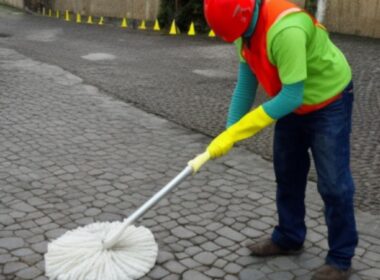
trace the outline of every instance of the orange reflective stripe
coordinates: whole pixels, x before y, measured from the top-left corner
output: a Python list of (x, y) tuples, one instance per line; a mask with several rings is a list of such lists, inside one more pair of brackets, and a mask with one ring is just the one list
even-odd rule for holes
[(305, 104), (300, 107), (296, 110), (294, 112), (301, 115), (310, 113), (321, 109), (327, 106), (337, 100), (341, 98), (342, 98), (342, 93), (341, 93), (337, 95), (329, 99), (328, 99), (321, 103), (317, 104), (313, 104), (307, 105)]

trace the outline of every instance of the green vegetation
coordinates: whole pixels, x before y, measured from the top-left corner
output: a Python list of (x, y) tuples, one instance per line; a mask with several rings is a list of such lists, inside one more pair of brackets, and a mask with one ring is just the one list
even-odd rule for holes
[(203, 0), (161, 0), (160, 12), (158, 17), (161, 26), (168, 28), (170, 25), (173, 19), (175, 19), (177, 25), (180, 29), (183, 32), (187, 31), (192, 21), (194, 22), (197, 32), (203, 32), (208, 30), (207, 24), (205, 21), (203, 14)]
[(313, 15), (315, 15), (317, 10), (317, 8), (318, 0), (306, 0), (305, 2), (305, 6), (306, 10), (307, 10)]

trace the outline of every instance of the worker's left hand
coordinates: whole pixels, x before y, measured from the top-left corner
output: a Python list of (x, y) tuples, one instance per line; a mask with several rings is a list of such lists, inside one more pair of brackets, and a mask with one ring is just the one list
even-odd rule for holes
[(209, 145), (206, 150), (209, 152), (211, 158), (214, 159), (222, 156), (228, 153), (233, 146), (234, 144), (234, 139), (227, 129), (226, 130), (215, 138)]

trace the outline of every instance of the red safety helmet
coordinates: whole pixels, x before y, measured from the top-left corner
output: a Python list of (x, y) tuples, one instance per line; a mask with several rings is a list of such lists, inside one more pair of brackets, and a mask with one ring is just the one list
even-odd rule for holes
[(256, 0), (204, 0), (204, 12), (207, 22), (210, 27), (215, 33), (217, 35), (227, 42), (232, 42), (241, 37), (246, 30), (247, 30), (252, 19), (253, 14)]

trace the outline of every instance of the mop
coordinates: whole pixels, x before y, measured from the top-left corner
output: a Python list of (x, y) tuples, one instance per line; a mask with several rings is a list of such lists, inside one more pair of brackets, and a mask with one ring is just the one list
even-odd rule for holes
[(196, 173), (211, 157), (207, 151), (189, 162), (187, 166), (172, 180), (139, 208), (128, 217), (121, 222), (101, 222), (92, 224), (67, 232), (59, 238), (48, 244), (47, 252), (45, 255), (45, 267), (46, 275), (52, 280), (133, 280), (141, 277), (151, 270), (156, 261), (158, 251), (158, 247), (153, 235), (148, 229), (142, 226), (135, 227), (133, 223), (159, 202), (162, 198), (189, 176)]

